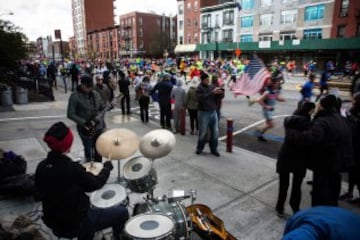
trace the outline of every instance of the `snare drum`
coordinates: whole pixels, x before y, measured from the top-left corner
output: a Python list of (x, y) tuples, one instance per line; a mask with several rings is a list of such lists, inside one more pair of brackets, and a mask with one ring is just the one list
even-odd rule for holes
[(184, 240), (189, 239), (190, 235), (191, 227), (191, 221), (185, 207), (179, 202), (175, 202), (169, 203), (164, 200), (156, 202), (147, 202), (143, 204), (138, 208), (138, 212), (134, 214), (143, 213), (148, 213), (161, 214), (172, 218), (175, 224), (175, 228), (173, 234), (174, 239)]
[(148, 159), (141, 156), (131, 159), (125, 163), (124, 168), (124, 177), (128, 183), (128, 187), (134, 192), (138, 193), (142, 193), (149, 192), (157, 183), (157, 175), (155, 170), (152, 166), (152, 162)]
[(126, 222), (124, 230), (129, 239), (138, 240), (168, 240), (173, 240), (172, 233), (174, 228), (174, 224), (173, 220), (169, 217), (159, 214), (141, 214), (131, 218)]
[(126, 190), (122, 185), (118, 184), (106, 184), (100, 189), (92, 193), (90, 197), (90, 201), (93, 207), (98, 208), (109, 208), (113, 207), (118, 206), (121, 204), (127, 206), (129, 201)]

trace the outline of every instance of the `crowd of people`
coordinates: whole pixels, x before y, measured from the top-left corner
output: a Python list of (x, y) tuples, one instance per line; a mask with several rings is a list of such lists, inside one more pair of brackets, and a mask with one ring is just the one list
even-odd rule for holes
[[(114, 100), (120, 99), (121, 112), (125, 115), (131, 114), (131, 96), (134, 96), (140, 107), (140, 119), (145, 125), (149, 120), (149, 105), (152, 100), (158, 102), (160, 109), (160, 127), (179, 133), (181, 129), (181, 116), (187, 109), (190, 120), (190, 133), (198, 137), (195, 153), (201, 155), (208, 142), (211, 155), (221, 157), (218, 148), (219, 122), (221, 115), (222, 101), (229, 85), (230, 92), (237, 81), (242, 81), (242, 76), (249, 71), (249, 59), (241, 59), (205, 61), (194, 59), (125, 59), (116, 64), (102, 63), (98, 65), (89, 63), (73, 64), (69, 67), (59, 65), (59, 71), (65, 82), (68, 75), (72, 81), (67, 116), (76, 123), (76, 128), (84, 146), (85, 161), (103, 161), (95, 146), (96, 140), (106, 129), (104, 118), (105, 113), (114, 107)], [(352, 199), (354, 186), (360, 187), (360, 154), (358, 149), (360, 136), (360, 93), (356, 90), (352, 91), (353, 105), (345, 115), (341, 113), (341, 100), (336, 96), (329, 93), (327, 83), (332, 73), (332, 66), (330, 62), (320, 75), (320, 94), (314, 99), (313, 90), (316, 77), (315, 63), (311, 62), (304, 70), (307, 79), (300, 91), (301, 98), (293, 114), (284, 120), (285, 136), (277, 161), (276, 170), (279, 175), (279, 192), (275, 210), (280, 217), (285, 215), (284, 208), (291, 173), (293, 177), (290, 204), (295, 217), (299, 217), (301, 198), (301, 187), (307, 168), (313, 171), (312, 192), (312, 206), (337, 206), (341, 189), (341, 173), (349, 172), (349, 191), (346, 196)], [(66, 155), (70, 148), (73, 140), (73, 134), (69, 128), (61, 122), (53, 125), (46, 133), (44, 139), (51, 149), (46, 159), (40, 163), (36, 171), (36, 183), (39, 190), (44, 210), (44, 222), (60, 236), (77, 236), (81, 239), (91, 239), (95, 232), (106, 227), (112, 227), (117, 238), (129, 216), (124, 206), (103, 210), (95, 210), (89, 207), (89, 199), (84, 193), (101, 188), (106, 182), (112, 168), (111, 162), (106, 162), (99, 176), (94, 176), (79, 165), (71, 161)], [(274, 126), (273, 113), (276, 102), (286, 101), (281, 95), (281, 85), (285, 80), (286, 73), (292, 74), (297, 66), (294, 60), (284, 65), (274, 61), (268, 69), (272, 72), (258, 91), (259, 98), (248, 97), (249, 105), (256, 103), (261, 106), (266, 124), (256, 130), (257, 139), (262, 142), (266, 142), (265, 133)], [(289, 222), (285, 234), (296, 235), (300, 231)], [(183, 84), (190, 84), (187, 91), (183, 88)], [(59, 180), (66, 176), (66, 181)], [(283, 239), (298, 239), (289, 237)], [(64, 211), (64, 204), (68, 205)]]

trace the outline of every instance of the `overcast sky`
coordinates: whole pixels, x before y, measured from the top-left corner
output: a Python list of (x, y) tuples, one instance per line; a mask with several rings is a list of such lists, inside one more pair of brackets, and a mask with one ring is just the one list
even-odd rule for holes
[[(71, 8), (71, 0), (0, 0), (0, 19), (4, 20), (8, 20), (12, 22), (17, 26), (21, 28), (23, 33), (25, 33), (30, 40), (35, 40), (40, 36), (44, 37), (50, 35), (54, 38), (54, 29), (61, 29), (63, 40), (66, 40), (73, 35)], [(117, 8), (115, 11), (116, 16), (133, 11), (147, 12), (151, 10), (159, 14), (165, 13), (167, 15), (175, 15), (177, 11), (177, 0), (116, 0), (115, 3)], [(8, 15), (9, 12), (13, 12), (13, 15)]]

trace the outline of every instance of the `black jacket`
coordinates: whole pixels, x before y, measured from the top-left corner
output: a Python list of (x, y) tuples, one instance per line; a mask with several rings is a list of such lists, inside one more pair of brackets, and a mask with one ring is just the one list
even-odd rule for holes
[(357, 169), (360, 170), (360, 113), (358, 113), (352, 112), (354, 113), (349, 113), (349, 115), (347, 117), (349, 123), (351, 127), (352, 133), (353, 148), (354, 160), (354, 164)]
[(284, 122), (285, 132), (285, 138), (279, 152), (277, 162), (276, 169), (278, 173), (286, 173), (290, 172), (305, 175), (308, 160), (311, 156), (310, 146), (302, 146), (294, 142), (289, 141), (289, 137), (291, 140), (291, 136), (292, 132), (288, 129), (295, 129), (293, 130), (303, 131), (308, 130), (311, 126), (311, 120), (310, 116), (299, 115), (295, 115), (285, 118)]
[(105, 166), (97, 176), (86, 172), (85, 168), (78, 163), (72, 161), (69, 157), (57, 152), (50, 151), (46, 159), (39, 163), (35, 175), (35, 183), (41, 199), (43, 208), (43, 219), (46, 225), (57, 232), (77, 232), (82, 220), (90, 207), (89, 198), (85, 193), (94, 191), (101, 188), (106, 182), (110, 174), (110, 170)]
[(131, 83), (130, 82), (129, 78), (124, 76), (125, 77), (120, 78), (120, 80), (118, 82), (119, 87), (119, 91), (125, 95), (129, 95), (129, 87)]
[(162, 80), (155, 85), (151, 92), (151, 96), (152, 95), (157, 92), (158, 92), (159, 102), (159, 104), (171, 104), (171, 93), (173, 86), (171, 82), (167, 80)]
[(350, 127), (345, 118), (343, 118), (335, 109), (331, 111), (321, 111), (314, 118), (312, 127), (309, 130), (302, 132), (290, 129), (291, 133), (288, 137), (288, 140), (293, 143), (306, 146), (311, 146), (313, 150), (312, 165), (314, 171), (330, 174), (348, 171), (353, 162), (352, 136)]
[(201, 111), (212, 111), (217, 110), (220, 106), (221, 99), (225, 96), (222, 94), (217, 95), (213, 93), (213, 91), (215, 87), (213, 85), (209, 84), (210, 85), (203, 84), (199, 84), (196, 90), (196, 95), (198, 102), (198, 110)]

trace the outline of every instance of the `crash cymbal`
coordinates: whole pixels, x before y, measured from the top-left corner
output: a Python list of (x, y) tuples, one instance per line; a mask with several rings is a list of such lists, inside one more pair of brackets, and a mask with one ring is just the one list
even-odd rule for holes
[(139, 146), (139, 139), (137, 135), (133, 132), (127, 129), (119, 128), (117, 129), (112, 129), (107, 131), (100, 135), (96, 142), (96, 149), (101, 155), (109, 160), (119, 160), (127, 158), (133, 155), (137, 150)]
[(84, 167), (85, 167), (86, 171), (92, 173), (94, 175), (98, 175), (102, 169), (103, 168), (103, 164), (99, 162), (88, 162), (81, 165)]
[(175, 145), (176, 141), (175, 137), (173, 133), (167, 130), (162, 129), (158, 129), (149, 132), (141, 138), (140, 143), (139, 149), (143, 156), (152, 159), (154, 159), (163, 157), (169, 154), (172, 150)]

